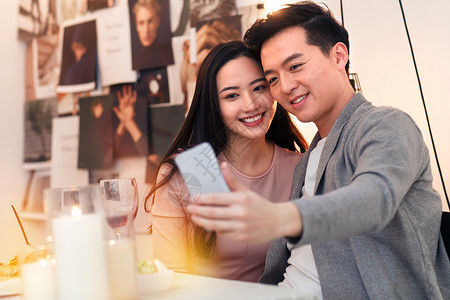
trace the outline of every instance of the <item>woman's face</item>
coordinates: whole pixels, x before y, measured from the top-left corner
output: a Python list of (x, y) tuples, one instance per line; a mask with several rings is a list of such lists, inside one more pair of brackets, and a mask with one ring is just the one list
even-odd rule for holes
[(247, 57), (240, 57), (226, 63), (219, 71), (216, 79), (217, 83), (219, 103), (222, 116), (226, 125), (230, 130), (230, 136), (242, 137), (255, 139), (264, 137), (269, 128), (275, 113), (276, 108), (276, 104), (270, 93), (266, 79), (265, 80), (261, 66), (253, 60)]

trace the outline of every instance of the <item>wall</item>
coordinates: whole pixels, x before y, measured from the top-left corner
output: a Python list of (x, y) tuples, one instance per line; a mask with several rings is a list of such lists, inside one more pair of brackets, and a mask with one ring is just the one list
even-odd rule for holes
[[(358, 72), (364, 95), (375, 104), (395, 106), (402, 109), (411, 115), (420, 127), (431, 152), (432, 150), (414, 69), (398, 2), (385, 0), (371, 1), (345, 0), (344, 5), (344, 22), (349, 31), (351, 44), (350, 55), (352, 72)], [(24, 244), (10, 206), (12, 204), (20, 208), (28, 175), (21, 167), (23, 147), (24, 54), (25, 48), (16, 38), (17, 0), (3, 1), (0, 13), (0, 38), (3, 47), (0, 48), (0, 65), (3, 71), (0, 75), (0, 99), (2, 107), (0, 111), (0, 138), (2, 145), (0, 152), (0, 262), (8, 259)], [(448, 115), (450, 111), (450, 85), (447, 81), (450, 77), (450, 61), (445, 57), (450, 51), (450, 20), (446, 14), (450, 9), (450, 2), (443, 0), (417, 1), (410, 0), (403, 3), (416, 58), (438, 154), (446, 184), (450, 187), (450, 144), (447, 132), (449, 126)], [(42, 229), (38, 222), (24, 221), (32, 241), (42, 239)], [(340, 9), (338, 0), (325, 1), (334, 12), (340, 20)], [(436, 189), (442, 194), (442, 189), (434, 158), (432, 158)], [(301, 124), (301, 128), (310, 139), (314, 133), (314, 126)], [(238, 6), (259, 2), (248, 0), (237, 0)]]
[[(11, 208), (12, 203), (18, 210), (21, 206), (28, 174), (21, 167), (23, 147), (23, 112), (24, 86), (24, 62), (25, 46), (17, 41), (16, 29), (18, 0), (3, 1), (0, 13), (0, 28), (2, 28), (0, 35), (1, 44), (0, 53), (0, 64), (1, 68), (0, 77), (0, 139), (1, 143), (0, 154), (0, 261), (10, 260), (14, 251), (25, 244)], [(30, 225), (30, 235), (39, 234), (33, 231), (34, 225)]]

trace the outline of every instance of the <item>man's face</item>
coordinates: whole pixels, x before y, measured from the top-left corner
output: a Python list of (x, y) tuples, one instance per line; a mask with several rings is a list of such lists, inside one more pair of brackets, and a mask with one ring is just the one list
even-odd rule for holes
[(261, 60), (265, 76), (270, 86), (270, 90), (273, 96), (286, 110), (294, 115), (302, 122), (314, 122), (319, 129), (324, 128), (329, 130), (343, 107), (336, 105), (337, 99), (341, 92), (340, 87), (342, 80), (342, 74), (341, 65), (334, 55), (336, 44), (332, 49), (329, 55), (324, 55), (318, 46), (308, 45), (306, 41), (306, 33), (303, 28), (295, 26), (285, 29), (266, 41), (261, 47)]
[(153, 43), (156, 38), (158, 29), (160, 24), (160, 17), (158, 16), (153, 8), (146, 7), (142, 7), (138, 9), (135, 17), (136, 21), (136, 28), (140, 42), (144, 47), (148, 47)]

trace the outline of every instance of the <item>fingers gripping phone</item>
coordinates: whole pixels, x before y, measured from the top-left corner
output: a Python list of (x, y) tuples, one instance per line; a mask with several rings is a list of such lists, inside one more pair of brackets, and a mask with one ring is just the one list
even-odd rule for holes
[(230, 191), (223, 176), (217, 159), (212, 147), (209, 143), (204, 142), (179, 154), (175, 157), (175, 162), (178, 167), (194, 202), (201, 194), (216, 193), (225, 193)]

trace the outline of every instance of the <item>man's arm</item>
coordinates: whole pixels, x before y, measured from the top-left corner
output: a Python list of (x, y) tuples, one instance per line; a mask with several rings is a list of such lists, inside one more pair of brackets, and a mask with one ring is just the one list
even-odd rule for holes
[(215, 231), (227, 238), (242, 241), (254, 242), (257, 243), (270, 241), (276, 238), (285, 236), (296, 237), (300, 236), (302, 229), (302, 219), (299, 211), (294, 204), (290, 202), (274, 203), (251, 191), (236, 181), (225, 162), (221, 166), (225, 179), (232, 193), (201, 195), (195, 204), (188, 207), (188, 211), (192, 214), (192, 219), (194, 223), (208, 230)]

